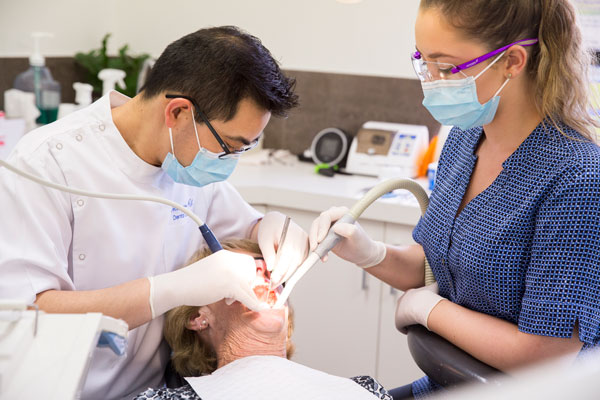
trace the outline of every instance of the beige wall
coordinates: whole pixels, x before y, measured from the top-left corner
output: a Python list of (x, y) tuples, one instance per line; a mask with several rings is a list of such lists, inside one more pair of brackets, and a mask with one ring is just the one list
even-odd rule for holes
[(178, 1), (152, 0), (2, 0), (0, 16), (0, 57), (20, 57), (29, 55), (31, 47), (30, 32), (34, 30), (54, 32), (55, 38), (46, 40), (42, 47), (46, 56), (71, 56), (76, 52), (98, 47), (103, 33), (114, 32), (109, 46), (113, 51), (126, 42), (135, 52), (147, 52), (157, 57), (167, 44), (185, 34), (202, 27), (228, 24), (237, 25), (259, 37), (286, 69), (409, 78), (415, 76), (407, 56), (414, 47), (413, 29), (419, 0), (364, 0), (358, 4), (341, 4), (333, 0), (182, 0)]

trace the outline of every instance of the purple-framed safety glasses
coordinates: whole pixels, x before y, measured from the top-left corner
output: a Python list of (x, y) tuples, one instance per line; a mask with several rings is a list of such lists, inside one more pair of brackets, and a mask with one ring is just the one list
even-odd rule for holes
[[(531, 39), (525, 39), (517, 41), (502, 47), (498, 49), (456, 66), (451, 69), (451, 73), (454, 74), (474, 66), (502, 52), (515, 45), (520, 45), (525, 47), (533, 45), (539, 42), (537, 38), (533, 38)], [(413, 58), (419, 60), (421, 59), (421, 54), (418, 50), (413, 54)]]

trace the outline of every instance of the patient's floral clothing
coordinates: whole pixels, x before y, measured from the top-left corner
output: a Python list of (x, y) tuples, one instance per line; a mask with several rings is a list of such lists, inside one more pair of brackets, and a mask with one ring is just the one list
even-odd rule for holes
[[(185, 385), (179, 388), (171, 389), (172, 388), (149, 389), (138, 395), (132, 400), (201, 400), (199, 396), (195, 392), (190, 385), (186, 383)], [(358, 376), (349, 379), (351, 379), (371, 393), (378, 399), (385, 400), (393, 400), (384, 387), (374, 378), (367, 376)]]

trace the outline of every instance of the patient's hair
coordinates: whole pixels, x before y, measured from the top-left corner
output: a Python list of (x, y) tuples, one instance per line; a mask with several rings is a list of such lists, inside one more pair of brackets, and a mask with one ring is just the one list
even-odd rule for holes
[[(212, 373), (217, 367), (217, 358), (214, 348), (199, 337), (196, 332), (186, 328), (188, 321), (197, 314), (199, 306), (181, 306), (171, 310), (166, 314), (164, 328), (164, 336), (171, 348), (172, 352), (171, 358), (175, 371), (182, 376), (198, 376)], [(259, 255), (261, 254), (260, 248), (256, 242), (246, 239), (231, 239), (221, 242), (223, 249), (232, 251), (239, 250)], [(293, 309), (289, 306), (288, 317), (288, 328), (286, 348), (286, 356), (289, 360), (293, 353), (294, 346), (290, 339), (294, 326)], [(189, 260), (188, 265), (210, 255), (212, 250), (203, 247)]]

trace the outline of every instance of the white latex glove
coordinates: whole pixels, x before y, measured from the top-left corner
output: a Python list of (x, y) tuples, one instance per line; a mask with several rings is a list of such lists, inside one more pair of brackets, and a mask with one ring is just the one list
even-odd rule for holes
[[(382, 262), (386, 255), (386, 247), (384, 243), (372, 240), (357, 221), (353, 224), (344, 223), (335, 226), (334, 232), (343, 237), (332, 250), (338, 256), (363, 268), (367, 268), (378, 264)], [(317, 246), (326, 236), (332, 224), (349, 211), (348, 207), (333, 207), (321, 213), (312, 223), (309, 236), (310, 246), (312, 252)]]
[(266, 304), (259, 301), (253, 290), (253, 284), (256, 277), (256, 264), (253, 258), (248, 255), (225, 250), (221, 250), (190, 265), (175, 271), (148, 278), (150, 282), (150, 305), (152, 312), (152, 318), (159, 316), (173, 308), (181, 305), (198, 306), (207, 305), (218, 301), (224, 298), (238, 300), (251, 310), (258, 311), (268, 308)]
[(429, 330), (427, 323), (429, 315), (435, 306), (445, 298), (438, 294), (438, 284), (434, 283), (420, 288), (407, 290), (398, 300), (395, 317), (395, 324), (397, 329), (406, 335), (408, 326), (418, 324), (422, 325)]
[(287, 233), (282, 248), (278, 247), (286, 217), (283, 213), (273, 211), (266, 214), (260, 222), (258, 230), (258, 243), (267, 266), (267, 270), (271, 272), (271, 277), (272, 287), (276, 287), (287, 280), (307, 257), (309, 245), (307, 233), (298, 225), (294, 222), (290, 221)]

